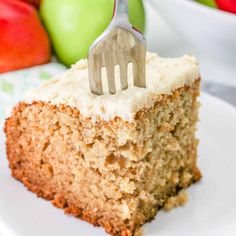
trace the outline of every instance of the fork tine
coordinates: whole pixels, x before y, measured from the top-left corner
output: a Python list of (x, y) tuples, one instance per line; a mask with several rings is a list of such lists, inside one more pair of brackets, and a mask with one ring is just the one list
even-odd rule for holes
[(146, 49), (147, 48), (143, 47), (139, 42), (136, 47), (135, 56), (136, 61), (133, 61), (133, 70), (134, 82), (134, 86), (145, 88), (146, 86), (146, 72), (145, 68), (146, 58)]
[(119, 64), (120, 70), (120, 75), (121, 89), (124, 90), (128, 88), (128, 75), (127, 77), (128, 62), (125, 60), (121, 60)]
[(110, 66), (106, 68), (107, 70), (107, 75), (108, 85), (109, 91), (111, 94), (115, 94), (116, 92), (115, 79), (114, 70), (114, 66)]
[(90, 53), (89, 57), (89, 61), (90, 63), (88, 65), (89, 76), (89, 80), (91, 92), (97, 95), (102, 95), (103, 93), (102, 81), (101, 76), (101, 66), (100, 66), (98, 58), (97, 59), (93, 53)]
[(137, 62), (133, 62), (132, 65), (133, 63), (133, 72), (134, 82), (134, 86), (139, 87), (145, 87), (145, 79), (144, 75), (143, 77), (145, 68)]

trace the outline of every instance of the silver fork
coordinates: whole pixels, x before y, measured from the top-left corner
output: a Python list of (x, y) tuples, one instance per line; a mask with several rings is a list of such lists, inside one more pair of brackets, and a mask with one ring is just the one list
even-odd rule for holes
[(118, 65), (120, 70), (120, 77), (121, 89), (124, 90), (128, 88), (128, 78), (127, 71), (130, 61), (133, 65), (133, 70), (134, 86), (141, 87), (146, 87), (145, 69), (146, 55), (146, 42), (144, 36), (140, 32), (133, 28), (129, 21), (128, 12), (128, 0), (115, 0), (113, 19), (106, 30), (97, 38), (90, 48), (88, 58), (89, 81), (91, 92), (97, 95), (103, 95), (103, 89), (101, 72), (103, 67), (105, 67), (107, 72), (108, 87), (110, 94), (115, 94), (117, 90), (115, 82), (115, 66)]

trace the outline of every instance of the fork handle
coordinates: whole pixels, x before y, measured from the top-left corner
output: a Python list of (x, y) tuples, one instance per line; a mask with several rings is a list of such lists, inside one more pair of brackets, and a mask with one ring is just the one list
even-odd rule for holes
[(115, 4), (114, 11), (114, 18), (119, 17), (124, 17), (128, 19), (129, 19), (128, 12), (128, 0), (113, 0), (115, 1), (114, 4)]

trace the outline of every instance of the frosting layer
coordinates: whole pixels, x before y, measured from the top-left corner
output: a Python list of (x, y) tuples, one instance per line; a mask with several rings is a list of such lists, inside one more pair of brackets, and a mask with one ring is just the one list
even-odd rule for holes
[(38, 88), (30, 90), (27, 94), (25, 100), (27, 102), (39, 101), (50, 102), (53, 104), (65, 104), (79, 109), (82, 115), (86, 117), (99, 118), (107, 121), (117, 116), (122, 118), (128, 121), (132, 121), (136, 112), (145, 107), (147, 108), (153, 105), (154, 102), (160, 94), (169, 94), (174, 90), (187, 84), (187, 85), (192, 83), (199, 78), (199, 67), (195, 58), (188, 55), (178, 58), (173, 59), (160, 57), (154, 53), (147, 53), (146, 64), (146, 72), (147, 88), (142, 88), (134, 87), (133, 82), (132, 67), (128, 68), (129, 89), (122, 91), (119, 90), (119, 71), (115, 69), (116, 82), (119, 91), (114, 95), (109, 95), (105, 70), (102, 74), (103, 80), (104, 95), (100, 96), (91, 94), (89, 86), (87, 60), (82, 60), (78, 62), (62, 75), (54, 77), (53, 79), (44, 83)]

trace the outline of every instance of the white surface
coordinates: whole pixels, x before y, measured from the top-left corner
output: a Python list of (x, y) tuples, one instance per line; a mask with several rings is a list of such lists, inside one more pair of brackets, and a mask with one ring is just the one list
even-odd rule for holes
[[(200, 62), (204, 79), (236, 86), (236, 16), (232, 14), (210, 8), (191, 0), (147, 0), (146, 5), (150, 13), (148, 17), (149, 21), (147, 35), (149, 46), (161, 52), (164, 51), (164, 55), (175, 54), (180, 52), (185, 53), (192, 53), (197, 57)], [(158, 14), (162, 16), (164, 20), (170, 24), (176, 33), (173, 32), (166, 23), (161, 20)], [(155, 7), (155, 10), (151, 8), (151, 5)], [(152, 29), (153, 33), (149, 33), (150, 29)], [(155, 47), (155, 39), (157, 44)], [(149, 40), (149, 35), (151, 36)]]
[[(111, 96), (108, 90), (108, 85), (107, 80), (103, 80), (103, 87), (104, 95), (99, 96), (91, 94), (89, 86), (88, 69), (87, 60), (82, 60), (75, 64), (71, 69), (52, 80), (48, 81), (38, 88), (31, 90), (26, 97), (26, 101), (30, 103), (34, 101), (41, 101), (50, 102), (57, 105), (61, 104), (65, 104), (79, 109), (83, 117), (91, 117), (94, 122), (98, 116), (103, 120), (108, 120), (113, 119), (117, 116), (121, 117), (125, 120), (132, 121), (138, 111), (145, 107), (146, 108), (151, 107), (156, 100), (158, 95), (163, 94), (170, 94), (172, 91), (185, 85), (191, 85), (195, 80), (199, 78), (199, 66), (197, 61), (194, 57), (186, 55), (182, 57), (173, 59), (159, 57), (154, 53), (147, 53), (146, 64), (146, 88), (133, 87), (133, 74), (132, 69), (128, 70), (128, 79), (129, 85), (128, 89), (122, 91), (118, 89), (116, 94)], [(115, 76), (119, 81), (119, 71), (116, 70)], [(118, 86), (120, 83), (116, 83)]]
[[(236, 192), (235, 183), (236, 175), (235, 168), (236, 164), (235, 151), (236, 129), (236, 110), (228, 104), (208, 95), (203, 94), (201, 98), (202, 106), (201, 110), (199, 136), (201, 140), (199, 150), (199, 164), (204, 178), (199, 183), (195, 184), (188, 189), (189, 197), (189, 201), (185, 207), (175, 209), (168, 213), (160, 212), (154, 221), (144, 227), (145, 232), (143, 236), (174, 236), (178, 235), (185, 236), (220, 236), (224, 235), (229, 236), (236, 236), (236, 230), (235, 224), (236, 220)], [(64, 215), (62, 210), (56, 209), (48, 202), (38, 198), (33, 194), (27, 191), (22, 184), (11, 178), (7, 166), (4, 146), (1, 138), (0, 186), (0, 231), (3, 236), (63, 236), (67, 235), (74, 236), (82, 235), (95, 236), (104, 236), (106, 235), (101, 228), (95, 228), (86, 223), (72, 217)]]

